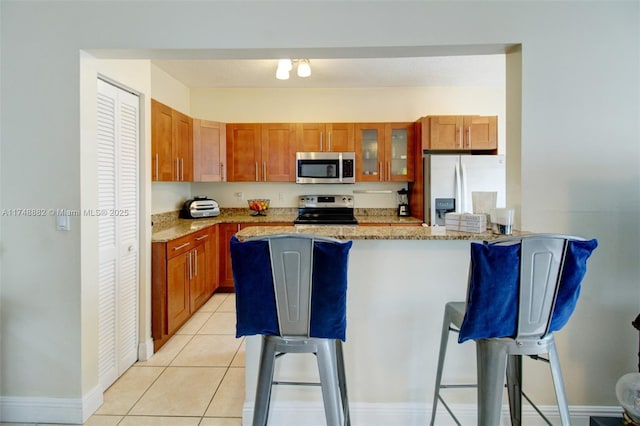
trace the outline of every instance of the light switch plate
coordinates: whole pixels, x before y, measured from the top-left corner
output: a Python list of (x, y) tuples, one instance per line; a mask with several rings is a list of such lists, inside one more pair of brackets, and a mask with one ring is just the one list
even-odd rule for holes
[(56, 229), (59, 231), (70, 231), (70, 216), (66, 215), (57, 215), (56, 218)]

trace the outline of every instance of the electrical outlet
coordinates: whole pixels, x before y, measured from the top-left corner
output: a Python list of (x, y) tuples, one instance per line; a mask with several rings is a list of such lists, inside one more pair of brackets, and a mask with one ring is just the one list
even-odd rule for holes
[(283, 192), (279, 192), (279, 201), (283, 201), (284, 199), (284, 194)]
[(238, 200), (242, 200), (244, 199), (244, 195), (243, 192), (236, 192), (235, 194)]

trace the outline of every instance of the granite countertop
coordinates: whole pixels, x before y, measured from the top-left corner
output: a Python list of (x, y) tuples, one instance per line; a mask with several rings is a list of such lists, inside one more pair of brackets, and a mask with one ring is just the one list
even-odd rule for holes
[[(152, 242), (166, 242), (189, 234), (216, 224), (233, 223), (250, 224), (258, 226), (269, 223), (290, 223), (292, 228), (294, 220), (297, 216), (297, 209), (275, 209), (269, 211), (266, 216), (252, 216), (247, 209), (228, 209), (215, 218), (185, 219), (178, 218), (178, 212), (155, 215), (152, 218), (153, 225)], [(411, 217), (400, 217), (390, 212), (394, 209), (369, 209), (361, 211), (356, 211), (356, 218), (362, 225), (378, 225), (387, 228), (391, 225), (405, 225), (415, 227), (423, 222), (419, 219)]]
[[(367, 226), (345, 225), (341, 226), (323, 225), (293, 225), (293, 221), (297, 216), (297, 211), (293, 209), (275, 209), (264, 216), (253, 216), (244, 209), (229, 209), (217, 217), (196, 219), (179, 219), (176, 212), (153, 216), (153, 223), (152, 242), (166, 242), (192, 233), (216, 224), (235, 223), (256, 225), (242, 229), (238, 234), (239, 239), (281, 233), (304, 233), (327, 236), (338, 239), (376, 239), (399, 240), (490, 240), (502, 237), (489, 231), (482, 233), (472, 233), (453, 231), (448, 231), (443, 227), (415, 226), (421, 224), (421, 220), (411, 217), (399, 217), (385, 209), (356, 212), (356, 217), (359, 223)], [(262, 226), (270, 223), (290, 223), (290, 226)], [(513, 235), (522, 235), (517, 230)]]
[[(236, 235), (241, 240), (253, 237), (287, 233), (302, 234), (311, 234), (324, 236), (342, 240), (370, 240), (374, 239), (393, 240), (492, 240), (506, 236), (494, 234), (490, 231), (482, 233), (470, 233), (447, 230), (443, 227), (417, 226), (357, 226), (351, 225), (347, 226), (311, 225), (296, 225), (294, 226), (253, 226), (240, 230)], [(518, 236), (524, 234), (518, 231), (514, 231), (513, 236)]]

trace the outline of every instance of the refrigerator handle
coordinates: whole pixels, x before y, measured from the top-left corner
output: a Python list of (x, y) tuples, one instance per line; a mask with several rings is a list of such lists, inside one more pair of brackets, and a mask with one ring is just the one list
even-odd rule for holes
[(461, 193), (460, 199), (461, 201), (461, 213), (471, 213), (469, 206), (470, 201), (467, 196), (467, 187), (468, 189), (467, 180), (467, 172), (465, 163), (461, 162)]
[(459, 159), (455, 164), (455, 192), (454, 196), (456, 200), (455, 210), (457, 214), (462, 212), (462, 206), (464, 194), (462, 191), (462, 184), (463, 186), (462, 180), (461, 165)]

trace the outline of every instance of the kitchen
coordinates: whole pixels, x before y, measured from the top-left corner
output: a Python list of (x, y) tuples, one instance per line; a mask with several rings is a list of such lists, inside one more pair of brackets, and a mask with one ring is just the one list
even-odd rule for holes
[[(270, 48), (291, 44), (291, 33), (264, 40), (265, 16), (271, 29), (279, 25), (308, 34), (298, 46), (374, 46), (422, 46), (426, 43), (452, 45), (522, 41), (526, 48), (514, 65), (522, 79), (522, 100), (515, 109), (509, 108), (512, 128), (502, 140), (522, 140), (522, 145), (506, 151), (523, 163), (509, 182), (527, 189), (514, 201), (527, 228), (534, 230), (558, 229), (607, 237), (595, 274), (585, 290), (577, 320), (565, 335), (579, 356), (569, 369), (578, 389), (571, 394), (577, 404), (615, 406), (610, 389), (618, 376), (633, 367), (633, 331), (625, 329), (630, 312), (637, 312), (637, 264), (627, 255), (637, 251), (637, 171), (637, 130), (632, 124), (637, 116), (637, 52), (637, 25), (630, 23), (638, 9), (632, 5), (577, 4), (573, 5), (529, 4), (524, 6), (468, 3), (458, 9), (435, 3), (429, 6), (413, 3), (402, 11), (380, 4), (369, 4), (368, 14), (389, 22), (389, 28), (351, 21), (361, 6), (337, 5), (313, 9), (319, 21), (349, 16), (349, 25), (336, 25), (332, 35), (314, 25), (306, 29), (308, 9), (294, 6), (253, 5), (260, 18), (241, 25), (239, 19), (220, 20), (220, 26), (204, 22), (204, 16), (219, 16), (216, 6), (201, 4), (143, 12), (124, 3), (107, 8), (95, 4), (75, 12), (69, 4), (40, 5), (42, 14), (35, 14), (30, 5), (3, 4), (3, 62), (16, 66), (3, 68), (3, 136), (2, 169), (5, 176), (24, 176), (24, 158), (29, 158), (27, 179), (3, 179), (2, 207), (30, 206), (36, 200), (54, 207), (95, 208), (94, 186), (95, 154), (89, 149), (92, 127), (90, 114), (78, 115), (78, 97), (83, 111), (91, 111), (97, 68), (85, 51), (78, 58), (78, 46), (137, 48), (152, 46), (182, 49), (209, 47), (216, 49)], [(3, 220), (3, 310), (11, 326), (3, 335), (3, 383), (5, 408), (15, 400), (71, 401), (83, 407), (93, 397), (96, 384), (94, 337), (90, 330), (94, 322), (95, 224), (84, 218), (80, 224), (72, 218), (72, 233), (58, 233), (50, 222)], [(200, 193), (188, 184), (176, 184), (177, 190), (154, 189), (153, 200), (164, 211), (176, 208), (176, 201)], [(168, 33), (165, 26), (153, 25), (144, 34), (127, 26), (125, 38), (118, 20), (120, 13), (129, 19), (165, 23), (176, 17), (186, 18)], [(274, 194), (248, 194), (244, 185), (233, 191), (231, 183), (228, 199), (220, 203), (243, 205), (249, 196), (267, 196), (275, 201), (289, 186), (276, 187)], [(99, 69), (154, 97), (149, 84), (137, 82), (138, 73), (120, 74), (107, 67)], [(364, 107), (370, 113), (356, 120), (387, 121), (388, 115), (375, 117), (371, 110), (379, 99), (372, 96)], [(23, 336), (46, 342), (47, 352), (33, 351)], [(173, 107), (190, 111), (182, 89), (178, 89)], [(306, 116), (300, 107), (295, 121), (332, 120), (336, 117)], [(256, 120), (277, 120), (268, 116), (274, 105), (263, 105)], [(598, 346), (580, 337), (595, 330), (601, 340)], [(36, 318), (24, 318), (13, 306), (42, 314)], [(242, 13), (243, 7), (227, 5), (224, 16)], [(146, 214), (152, 213), (150, 194), (142, 194)], [(231, 122), (243, 119), (216, 114), (212, 119)], [(41, 259), (37, 268), (31, 268), (25, 257)], [(614, 139), (605, 123), (617, 123)], [(245, 192), (245, 201), (236, 201), (235, 192)], [(120, 57), (117, 53), (97, 54), (99, 58)], [(32, 126), (34, 114), (40, 118), (42, 126)], [(149, 153), (142, 164), (149, 173)], [(23, 49), (33, 49), (34, 55), (23, 55)], [(193, 18), (202, 23), (194, 32)], [(127, 57), (146, 58), (142, 52)], [(233, 106), (233, 99), (225, 99), (225, 105)], [(82, 78), (78, 85), (79, 62)], [(62, 35), (60, 26), (70, 29)], [(333, 102), (332, 110), (343, 106)], [(198, 104), (193, 98), (193, 113)]]

